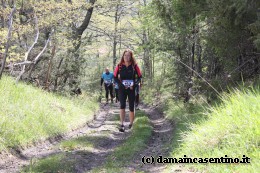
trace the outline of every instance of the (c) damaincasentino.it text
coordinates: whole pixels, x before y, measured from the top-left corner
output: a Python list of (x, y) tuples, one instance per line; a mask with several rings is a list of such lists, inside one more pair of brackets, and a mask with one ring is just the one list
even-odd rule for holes
[(159, 156), (156, 158), (152, 156), (149, 157), (145, 156), (142, 157), (142, 163), (145, 164), (166, 163), (203, 163), (250, 163), (250, 158), (244, 155), (243, 156), (242, 158), (232, 158), (225, 155), (225, 157), (215, 158), (190, 158), (185, 155), (184, 156), (183, 158), (175, 158)]

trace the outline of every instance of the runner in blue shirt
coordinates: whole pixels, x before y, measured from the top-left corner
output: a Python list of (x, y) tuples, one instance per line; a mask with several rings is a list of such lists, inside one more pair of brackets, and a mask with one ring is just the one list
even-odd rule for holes
[(104, 73), (102, 74), (101, 79), (101, 88), (104, 81), (104, 84), (106, 92), (106, 103), (108, 103), (108, 96), (110, 91), (111, 103), (113, 103), (113, 83), (114, 77), (113, 73), (110, 73), (108, 68), (106, 68)]

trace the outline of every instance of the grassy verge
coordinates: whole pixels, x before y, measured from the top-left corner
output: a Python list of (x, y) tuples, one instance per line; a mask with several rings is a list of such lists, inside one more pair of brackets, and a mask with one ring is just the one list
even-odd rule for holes
[(88, 98), (71, 98), (71, 99), (55, 95), (34, 87), (21, 83), (15, 86), (15, 82), (12, 78), (4, 76), (0, 81), (0, 116), (1, 114), (0, 123), (0, 151), (7, 150), (11, 148), (19, 147), (29, 145), (40, 140), (43, 140), (49, 137), (64, 133), (83, 124), (87, 121), (92, 119), (94, 111), (98, 109), (98, 104)]
[(124, 168), (133, 159), (137, 152), (141, 151), (145, 146), (146, 143), (151, 135), (152, 131), (152, 127), (147, 116), (144, 112), (138, 111), (136, 115), (135, 123), (133, 127), (132, 134), (124, 143), (117, 148), (115, 150), (112, 155), (111, 154), (104, 166), (100, 168), (96, 168), (93, 172), (122, 172), (126, 171)]
[[(192, 98), (191, 102), (187, 104), (169, 99), (165, 100), (163, 105), (166, 117), (169, 119), (174, 120), (175, 124), (174, 139), (171, 145), (172, 149), (171, 156), (177, 158), (182, 158), (185, 156), (191, 158), (225, 158), (225, 154), (229, 158), (237, 158), (242, 159), (244, 155), (250, 158), (251, 164), (239, 163), (214, 163), (182, 164), (181, 169), (178, 165), (168, 163), (168, 166), (165, 172), (172, 172), (180, 170), (187, 172), (191, 171), (206, 172), (259, 172), (260, 162), (260, 151), (259, 147), (260, 141), (260, 88), (256, 87), (253, 89), (248, 89), (234, 90), (229, 94), (223, 93), (221, 100), (210, 107), (201, 100)], [(153, 97), (143, 98), (151, 104), (152, 98)]]
[(251, 158), (251, 164), (236, 163), (230, 164), (218, 163), (185, 165), (187, 167), (205, 172), (256, 172), (259, 167), (259, 159), (260, 155), (259, 149), (260, 137), (260, 102), (259, 104), (260, 96), (260, 90), (235, 91), (228, 95), (224, 94), (222, 98), (223, 103), (211, 109), (211, 113), (207, 115), (208, 119), (204, 119), (200, 123), (192, 124), (191, 130), (182, 134), (182, 138), (183, 142), (178, 150), (173, 150), (172, 156), (181, 157), (185, 156), (194, 158), (196, 157), (207, 158), (219, 158), (227, 156), (231, 158), (242, 158), (244, 155)]

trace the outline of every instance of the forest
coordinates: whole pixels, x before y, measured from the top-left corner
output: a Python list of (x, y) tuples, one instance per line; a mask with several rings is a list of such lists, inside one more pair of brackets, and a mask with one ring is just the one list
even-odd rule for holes
[[(28, 148), (32, 143), (68, 132), (90, 121), (92, 114), (96, 115), (96, 111), (103, 111), (110, 115), (111, 111), (118, 109), (115, 105), (103, 105), (99, 99), (104, 98), (104, 91), (100, 85), (101, 76), (107, 67), (112, 74), (121, 59), (125, 50), (131, 49), (142, 74), (142, 85), (140, 93), (140, 99), (143, 106), (155, 111), (154, 118), (166, 118), (164, 126), (172, 129), (170, 134), (162, 134), (162, 138), (157, 140), (159, 148), (166, 144), (170, 146), (165, 152), (165, 156), (178, 156), (184, 154), (194, 153), (205, 157), (229, 154), (248, 154), (253, 162), (250, 168), (243, 166), (235, 168), (231, 166), (188, 166), (184, 168), (173, 168), (185, 172), (243, 172), (247, 170), (254, 173), (259, 165), (259, 130), (260, 65), (260, 0), (255, 0), (0, 0), (0, 98), (0, 116), (4, 116), (0, 122), (0, 132), (0, 152), (4, 151), (10, 154), (11, 149), (22, 151), (21, 147)], [(124, 136), (128, 141), (132, 140), (141, 145), (121, 146), (118, 141), (119, 149), (111, 157), (107, 156), (107, 162), (100, 160), (100, 164), (84, 167), (84, 162), (80, 163), (80, 169), (62, 168), (62, 161), (59, 169), (51, 171), (76, 172), (93, 171), (124, 172), (121, 168), (131, 167), (130, 171), (139, 171), (138, 165), (131, 166), (127, 165), (121, 155), (133, 153), (124, 159), (141, 159), (134, 157), (134, 153), (140, 153), (137, 149), (152, 144), (147, 142), (154, 134), (153, 127), (157, 127), (149, 116), (148, 112), (144, 109), (136, 112), (136, 128), (144, 132), (141, 136), (133, 129), (129, 136)], [(27, 134), (21, 134), (34, 123), (39, 122), (31, 119), (25, 120), (28, 115), (40, 115), (39, 121), (42, 126)], [(29, 172), (39, 172), (50, 169), (36, 165), (37, 161), (29, 168)], [(65, 161), (74, 166), (73, 158), (62, 155), (51, 159)], [(80, 139), (61, 145), (71, 145), (80, 141), (87, 145), (89, 136), (85, 140)], [(145, 168), (140, 169), (145, 172), (162, 172), (157, 169)], [(92, 148), (101, 139), (90, 139)], [(10, 137), (14, 130), (9, 130), (18, 126), (17, 135)], [(231, 145), (221, 152), (215, 152), (221, 150), (226, 143)], [(195, 141), (197, 133), (201, 134), (200, 142)], [(46, 124), (50, 124), (46, 133), (42, 131)], [(45, 118), (45, 114), (51, 117), (59, 116), (59, 119)], [(154, 151), (146, 150), (144, 154), (152, 155)], [(159, 143), (165, 139), (170, 137), (171, 141)], [(203, 144), (205, 148), (202, 152), (198, 147)], [(55, 127), (55, 123), (62, 118), (62, 122)], [(223, 131), (217, 133), (218, 124)], [(177, 145), (183, 152), (176, 152)], [(175, 172), (169, 168), (163, 172)], [(220, 124), (231, 124), (227, 128)], [(243, 141), (235, 140), (239, 135)], [(214, 139), (209, 140), (211, 135), (216, 135)], [(119, 161), (117, 166), (112, 159)], [(49, 113), (42, 112), (45, 108)], [(234, 152), (231, 148), (238, 148)], [(125, 154), (123, 150), (130, 150)], [(6, 172), (14, 171), (10, 168)], [(87, 118), (82, 115), (89, 114)], [(34, 136), (29, 135), (40, 132)], [(11, 120), (15, 122), (13, 127)], [(213, 129), (207, 129), (209, 125)], [(227, 116), (232, 115), (233, 119)]]
[(1, 69), (11, 75), (34, 84), (46, 90), (57, 92), (67, 92), (78, 87), (91, 91), (95, 89), (101, 74), (106, 66), (113, 70), (121, 57), (124, 49), (132, 49), (142, 69), (145, 83), (152, 82), (158, 90), (162, 88), (179, 97), (189, 100), (189, 90), (194, 94), (204, 94), (209, 95), (226, 90), (229, 85), (235, 85), (242, 81), (252, 81), (259, 76), (259, 51), (260, 47), (259, 40), (259, 2), (255, 0), (223, 1), (198, 0), (172, 1), (119, 1), (113, 0), (109, 1), (64, 1), (60, 0), (54, 1), (37, 1), (29, 0), (7, 1), (3, 0), (1, 6)]

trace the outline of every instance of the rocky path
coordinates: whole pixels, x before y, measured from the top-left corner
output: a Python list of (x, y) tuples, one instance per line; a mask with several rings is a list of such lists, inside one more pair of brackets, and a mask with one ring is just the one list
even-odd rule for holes
[(157, 172), (155, 173), (162, 172), (167, 166), (167, 165), (155, 162), (151, 164), (144, 162), (144, 164), (142, 158), (151, 158), (151, 156), (155, 158), (159, 157), (160, 156), (165, 157), (169, 157), (170, 149), (171, 151), (170, 144), (173, 137), (173, 130), (174, 126), (171, 122), (164, 118), (163, 113), (158, 111), (154, 106), (154, 108), (142, 106), (141, 109), (144, 110), (149, 117), (153, 126), (153, 132), (151, 137), (148, 143), (146, 148), (136, 155), (136, 156), (132, 161), (132, 163), (128, 167), (134, 171), (136, 170), (146, 172)]
[[(4, 153), (0, 154), (0, 173), (6, 172), (19, 172), (23, 166), (29, 165), (32, 160), (44, 158), (61, 153), (65, 153), (67, 161), (72, 160), (76, 163), (73, 167), (73, 172), (88, 172), (96, 167), (101, 166), (105, 163), (106, 159), (113, 151), (116, 147), (123, 143), (125, 139), (131, 135), (131, 131), (127, 130), (124, 134), (118, 131), (118, 125), (119, 121), (118, 116), (119, 112), (119, 108), (118, 104), (108, 105), (101, 104), (99, 112), (94, 116), (93, 121), (87, 123), (82, 127), (62, 136), (57, 137), (38, 144), (35, 146), (21, 151), (17, 150), (13, 150), (12, 153)], [(143, 156), (152, 156), (157, 157), (160, 155), (167, 157), (169, 153), (170, 149), (168, 145), (172, 139), (173, 125), (162, 116), (164, 115), (153, 108), (142, 106), (141, 109), (147, 113), (153, 125), (153, 133), (145, 149), (136, 154), (135, 158), (130, 162), (128, 167), (124, 170), (131, 172), (139, 171), (150, 172), (160, 172), (167, 166), (160, 164), (143, 164), (141, 160)], [(77, 137), (92, 143), (93, 147), (76, 150), (69, 152), (62, 150), (59, 146), (60, 142), (77, 139)]]

